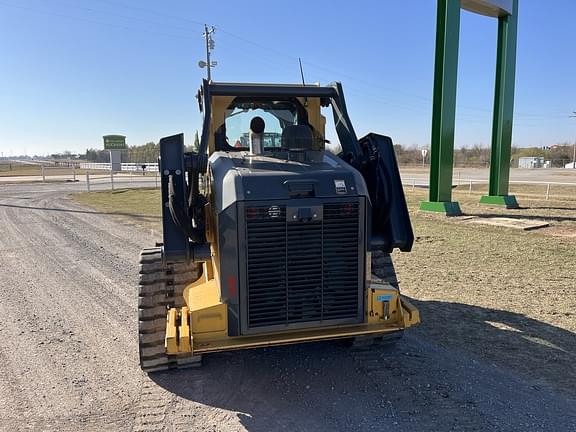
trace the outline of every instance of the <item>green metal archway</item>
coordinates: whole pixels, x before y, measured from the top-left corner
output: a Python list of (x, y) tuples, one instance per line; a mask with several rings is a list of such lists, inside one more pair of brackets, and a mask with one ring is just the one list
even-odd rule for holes
[(452, 201), (452, 182), (458, 55), (461, 8), (483, 15), (497, 18), (499, 22), (495, 92), (490, 167), (489, 194), (481, 198), (480, 203), (498, 205), (514, 208), (518, 207), (515, 197), (508, 194), (513, 116), (516, 51), (518, 0), (438, 0), (437, 23), (436, 56), (434, 83), (429, 201), (421, 202), (420, 210), (440, 212), (450, 215), (461, 214), (459, 204)]

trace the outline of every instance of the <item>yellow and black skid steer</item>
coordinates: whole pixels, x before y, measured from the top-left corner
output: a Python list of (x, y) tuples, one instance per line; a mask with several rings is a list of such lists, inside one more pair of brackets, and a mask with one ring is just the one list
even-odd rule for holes
[[(139, 345), (141, 366), (146, 372), (197, 365), (205, 353), (334, 339), (349, 339), (361, 345), (394, 341), (409, 327), (421, 322), (418, 310), (400, 293), (390, 255), (393, 250), (411, 251), (413, 234), (391, 138), (372, 133), (358, 139), (349, 119), (340, 82), (327, 85), (244, 84), (204, 81), (198, 93), (199, 108), (205, 118), (198, 150), (186, 153), (182, 134), (160, 139), (160, 165), (163, 222), (163, 243), (141, 252), (139, 295)], [(337, 144), (326, 140), (326, 110), (331, 110)]]

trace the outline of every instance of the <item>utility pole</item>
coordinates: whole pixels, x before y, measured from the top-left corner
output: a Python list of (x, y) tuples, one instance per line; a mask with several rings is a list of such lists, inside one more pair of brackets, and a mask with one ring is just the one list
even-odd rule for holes
[(211, 68), (217, 65), (217, 61), (211, 61), (210, 56), (212, 50), (214, 49), (215, 45), (212, 35), (215, 31), (215, 29), (213, 26), (209, 29), (207, 25), (204, 25), (205, 29), (203, 35), (205, 39), (206, 53), (206, 61), (202, 61), (202, 60), (198, 62), (198, 66), (201, 68), (207, 67), (207, 77), (208, 81), (211, 81)]
[[(573, 167), (571, 168), (576, 169), (576, 140), (573, 146), (573, 159), (572, 163)], [(573, 111), (573, 113), (574, 115), (569, 116), (572, 118), (576, 118), (576, 111)]]

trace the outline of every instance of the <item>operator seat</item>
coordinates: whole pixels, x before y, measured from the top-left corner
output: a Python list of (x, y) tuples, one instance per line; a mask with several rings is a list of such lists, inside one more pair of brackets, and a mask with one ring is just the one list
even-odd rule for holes
[(298, 151), (313, 150), (314, 146), (314, 140), (311, 128), (307, 125), (288, 125), (283, 130), (281, 140), (283, 149), (294, 151)]

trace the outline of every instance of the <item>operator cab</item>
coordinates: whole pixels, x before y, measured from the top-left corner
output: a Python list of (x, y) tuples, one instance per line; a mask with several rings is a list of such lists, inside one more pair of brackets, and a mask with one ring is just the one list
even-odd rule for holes
[[(251, 155), (264, 155), (289, 160), (314, 160), (318, 158), (306, 157), (306, 152), (314, 151), (318, 152), (324, 150), (324, 134), (325, 118), (320, 113), (320, 101), (318, 97), (314, 102), (309, 98), (304, 101), (294, 97), (282, 99), (278, 98), (247, 99), (240, 97), (236, 97), (226, 107), (223, 120), (214, 133), (214, 150), (229, 152), (247, 152)], [(315, 121), (310, 122), (312, 116)]]

